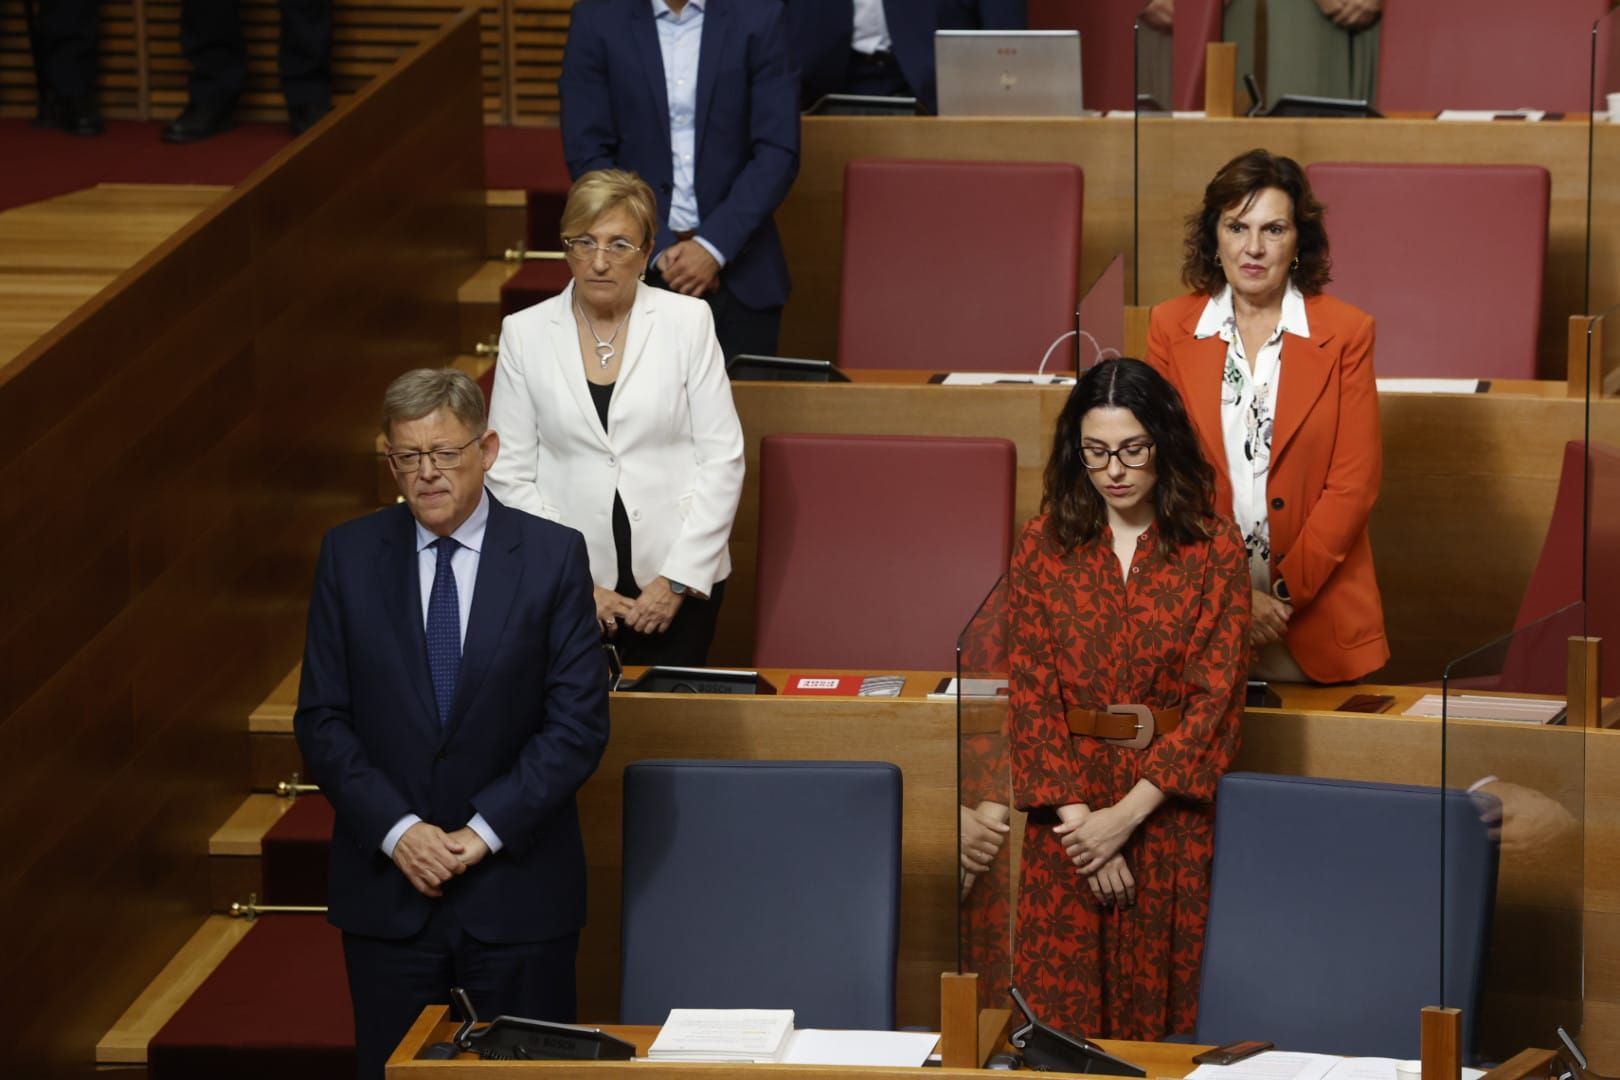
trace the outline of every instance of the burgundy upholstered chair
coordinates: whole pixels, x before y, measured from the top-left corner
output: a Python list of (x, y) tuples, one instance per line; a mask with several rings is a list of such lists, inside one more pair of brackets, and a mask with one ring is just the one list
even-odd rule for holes
[(1608, 0), (1390, 0), (1383, 9), (1376, 105), (1380, 110), (1437, 112), (1443, 109), (1539, 109), (1582, 113), (1590, 108), (1591, 29), (1608, 10)]
[(1571, 440), (1566, 446), (1554, 508), (1538, 561), (1523, 597), (1515, 626), (1516, 636), (1508, 651), (1501, 688), (1510, 691), (1562, 694), (1566, 687), (1565, 661), (1568, 635), (1582, 633), (1582, 617), (1575, 612), (1537, 626), (1537, 621), (1558, 613), (1581, 599), (1583, 515), (1587, 530), (1587, 588), (1584, 633), (1602, 638), (1601, 692), (1606, 696), (1620, 695), (1620, 448), (1592, 442), (1588, 458), (1585, 443)]
[(1064, 163), (856, 160), (846, 166), (841, 300), (838, 361), (842, 367), (951, 371), (1034, 371), (1050, 344), (1075, 324), (1084, 176), (1076, 165)]
[(1030, 29), (1055, 30), (1078, 30), (1081, 34), (1083, 101), (1085, 108), (1104, 111), (1132, 109), (1135, 100), (1133, 26), (1144, 0), (1028, 0), (1028, 25)]
[(1008, 565), (1014, 504), (1015, 448), (1007, 439), (772, 434), (761, 442), (755, 663), (764, 667), (953, 670), (955, 639)]
[[(1031, 29), (1077, 30), (1081, 33), (1083, 97), (1086, 108), (1101, 111), (1133, 109), (1135, 100), (1133, 26), (1145, 0), (1028, 0), (1028, 24)], [(1221, 38), (1223, 0), (1179, 0), (1174, 14), (1174, 108), (1190, 110), (1203, 109), (1206, 44)]]
[(1333, 280), (1327, 291), (1371, 313), (1377, 320), (1376, 371), (1386, 377), (1535, 378), (1547, 239), (1549, 173), (1540, 166), (1364, 164), (1317, 163), (1306, 168), (1312, 187), (1324, 206), (1333, 262)]

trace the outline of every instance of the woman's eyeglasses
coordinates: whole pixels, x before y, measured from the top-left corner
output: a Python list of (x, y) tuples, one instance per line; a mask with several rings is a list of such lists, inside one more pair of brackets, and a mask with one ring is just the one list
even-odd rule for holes
[(1121, 464), (1128, 468), (1138, 469), (1146, 466), (1151, 458), (1154, 444), (1150, 442), (1128, 444), (1116, 449), (1111, 449), (1096, 445), (1082, 445), (1080, 452), (1084, 467), (1090, 471), (1098, 471), (1108, 468), (1111, 459), (1117, 457)]
[(582, 262), (592, 260), (600, 249), (611, 263), (620, 263), (629, 260), (643, 249), (623, 239), (617, 239), (602, 245), (591, 236), (562, 239), (568, 257)]

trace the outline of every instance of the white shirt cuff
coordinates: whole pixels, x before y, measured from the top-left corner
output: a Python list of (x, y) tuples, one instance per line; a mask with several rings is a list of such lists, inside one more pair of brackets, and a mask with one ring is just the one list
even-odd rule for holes
[(384, 837), (381, 847), (383, 852), (388, 858), (392, 859), (396, 845), (407, 830), (423, 820), (416, 814), (407, 814), (394, 825)]
[(1498, 782), (1499, 778), (1495, 775), (1491, 774), (1477, 780), (1472, 783), (1466, 790), (1466, 794), (1472, 794), (1479, 791), (1486, 786), (1492, 783)]
[(716, 261), (721, 268), (725, 267), (727, 261), (717, 248), (703, 237), (699, 235), (692, 237), (694, 241), (705, 248)]
[(503, 845), (500, 839), (481, 813), (476, 813), (472, 819), (468, 822), (467, 827), (476, 833), (488, 846), (491, 854), (499, 853)]

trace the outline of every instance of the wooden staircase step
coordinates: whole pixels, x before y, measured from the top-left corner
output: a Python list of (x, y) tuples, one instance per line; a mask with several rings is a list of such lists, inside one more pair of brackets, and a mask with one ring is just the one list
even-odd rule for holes
[(224, 959), (252, 926), (248, 920), (213, 914), (208, 918), (95, 1046), (97, 1066), (144, 1066), (147, 1060), (147, 1048), (152, 1038)]
[(527, 192), (520, 189), (491, 189), (486, 192), (486, 256), (492, 259), (501, 259), (507, 249), (522, 245), (527, 235)]
[(469, 349), (493, 335), (498, 335), (502, 317), (502, 287), (524, 264), (497, 259), (485, 263), (458, 288), (458, 312), (462, 347)]
[(292, 806), (292, 800), (269, 794), (250, 794), (225, 823), (209, 839), (209, 855), (216, 857), (256, 857), (262, 854), (262, 841), (265, 834)]

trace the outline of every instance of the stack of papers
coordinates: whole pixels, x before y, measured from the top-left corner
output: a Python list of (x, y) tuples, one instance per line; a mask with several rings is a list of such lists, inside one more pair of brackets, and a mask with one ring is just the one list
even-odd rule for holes
[(1426, 694), (1405, 711), (1402, 715), (1456, 719), (1487, 720), (1533, 724), (1551, 724), (1567, 712), (1566, 704), (1558, 699), (1496, 696), (1458, 693), (1444, 698), (1439, 694)]
[[(1188, 1074), (1188, 1080), (1396, 1080), (1396, 1059), (1373, 1057), (1341, 1057), (1334, 1055), (1273, 1051), (1268, 1051), (1229, 1065), (1201, 1065)], [(1477, 1080), (1485, 1074), (1481, 1069), (1462, 1068), (1462, 1080)]]
[(648, 1054), (649, 1060), (670, 1061), (733, 1063), (773, 1063), (782, 1060), (793, 1032), (794, 1011), (787, 1010), (672, 1009)]

